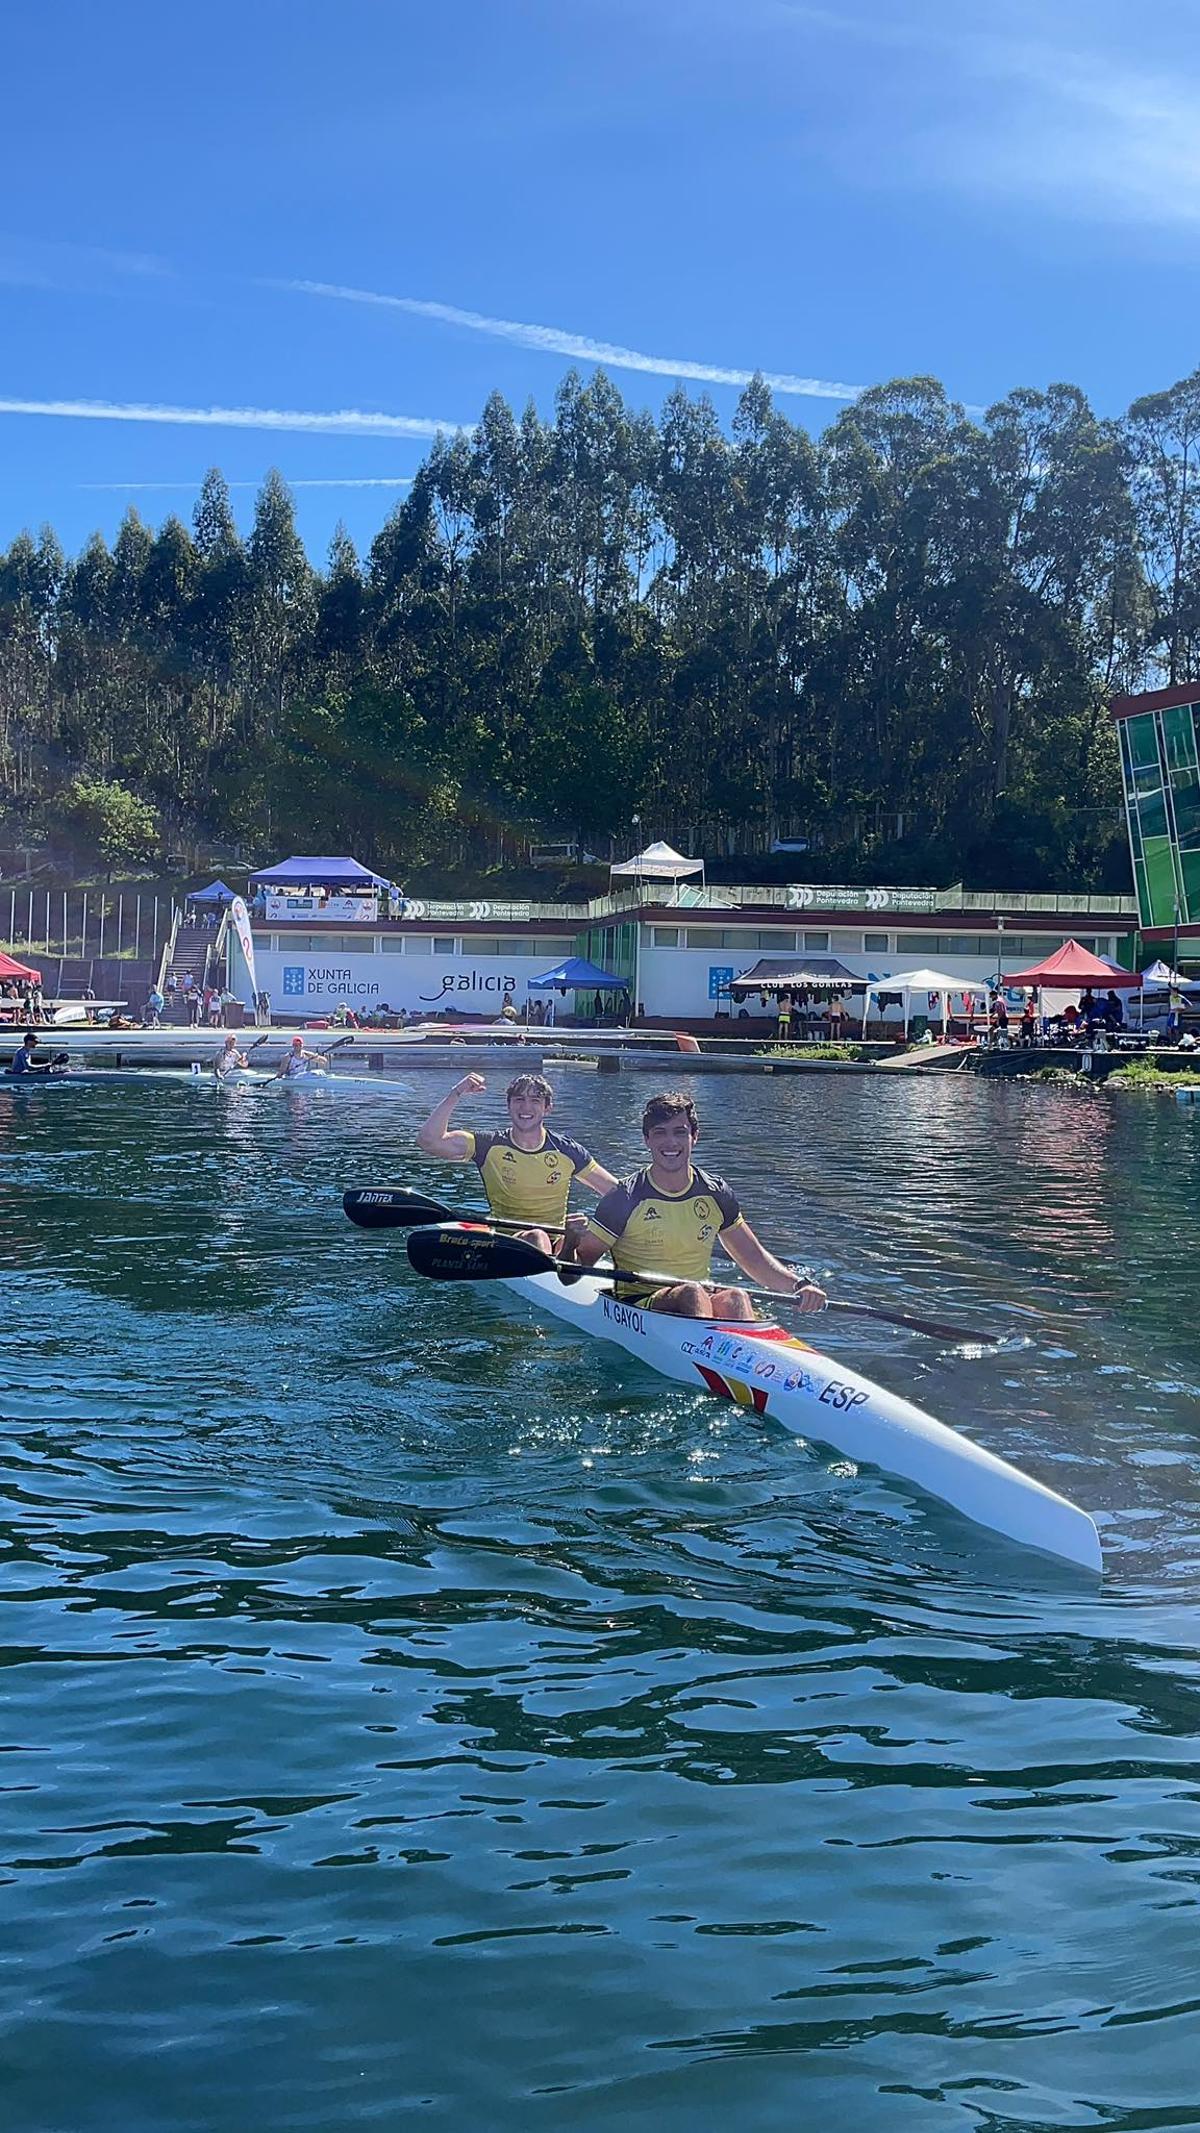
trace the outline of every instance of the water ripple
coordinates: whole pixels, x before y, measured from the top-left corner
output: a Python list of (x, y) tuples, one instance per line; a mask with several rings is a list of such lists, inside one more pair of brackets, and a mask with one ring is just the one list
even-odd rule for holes
[[(797, 2122), (919, 2133), (1194, 2127), (1200, 1760), (1197, 1126), (1180, 1108), (972, 1083), (696, 1085), (710, 1150), (773, 1246), (834, 1270), (839, 1289), (1025, 1337), (998, 1354), (954, 1355), (876, 1327), (829, 1328), (828, 1344), (1075, 1495), (1102, 1518), (1108, 1574), (1099, 1588), (1001, 1545), (875, 1475), (633, 1369), (560, 1328), (537, 1334), (514, 1302), (420, 1287), (394, 1239), (348, 1232), (337, 1205), (343, 1183), (406, 1178), (448, 1191), (412, 1148), (427, 1081), (385, 1106), (196, 1106), (186, 1088), (88, 1089), (86, 1103), (0, 1108), (7, 1311), (0, 1329), (0, 1804), (0, 2051), (12, 2133), (239, 2132), (251, 2112), (274, 2129), (409, 2123), (692, 2133), (731, 2114), (751, 2133)], [(642, 1078), (564, 1081), (563, 1122), (632, 1166)]]

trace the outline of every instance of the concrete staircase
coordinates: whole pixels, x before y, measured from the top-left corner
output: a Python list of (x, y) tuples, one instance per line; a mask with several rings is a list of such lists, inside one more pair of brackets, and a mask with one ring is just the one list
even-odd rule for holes
[[(211, 927), (180, 924), (175, 935), (173, 951), (164, 973), (164, 978), (172, 972), (181, 983), (185, 973), (191, 973), (200, 989), (216, 975), (217, 959), (213, 952), (218, 938), (217, 930)], [(177, 992), (166, 994), (165, 1023), (186, 1026), (187, 1014), (183, 1001)]]

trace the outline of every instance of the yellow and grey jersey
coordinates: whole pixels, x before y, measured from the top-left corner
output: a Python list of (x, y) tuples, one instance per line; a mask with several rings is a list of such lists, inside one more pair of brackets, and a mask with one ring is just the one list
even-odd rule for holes
[(509, 1132), (500, 1133), (485, 1131), (466, 1134), (471, 1143), (468, 1156), (478, 1169), (491, 1212), (497, 1217), (556, 1232), (564, 1227), (572, 1179), (594, 1167), (594, 1158), (581, 1143), (547, 1129), (537, 1151), (516, 1147)]
[[(743, 1221), (736, 1196), (726, 1181), (693, 1167), (686, 1188), (676, 1196), (654, 1186), (648, 1167), (621, 1181), (599, 1201), (588, 1227), (609, 1249), (618, 1274), (615, 1289), (620, 1298), (643, 1297), (664, 1284), (663, 1275), (684, 1280), (708, 1280), (717, 1237)], [(638, 1282), (630, 1278), (644, 1272), (649, 1277)]]

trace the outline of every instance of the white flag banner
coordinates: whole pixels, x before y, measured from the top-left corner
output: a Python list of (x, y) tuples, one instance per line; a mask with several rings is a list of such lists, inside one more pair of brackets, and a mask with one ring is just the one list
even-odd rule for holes
[(230, 907), (230, 918), (235, 930), (246, 968), (253, 1004), (257, 1003), (259, 989), (257, 979), (253, 941), (248, 908), (243, 898), (235, 896)]

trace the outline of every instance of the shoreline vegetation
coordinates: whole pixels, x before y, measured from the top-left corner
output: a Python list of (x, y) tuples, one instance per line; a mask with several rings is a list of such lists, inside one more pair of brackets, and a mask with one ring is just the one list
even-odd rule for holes
[(727, 435), (709, 399), (672, 390), (657, 416), (629, 407), (605, 373), (563, 381), (550, 421), (491, 396), (473, 433), (439, 439), (363, 558), (340, 527), (321, 569), (305, 555), (284, 479), (268, 474), (244, 539), (219, 470), (204, 479), (189, 527), (170, 516), (155, 531), (130, 508), (111, 547), (99, 533), (68, 559), (51, 528), (20, 534), (0, 556), (0, 847), (98, 856), (110, 871), (203, 841), (235, 849), (360, 850), (396, 878), (426, 869), (485, 879), (522, 868), (533, 845), (554, 834), (596, 853), (630, 847), (634, 819), (687, 833), (713, 859), (766, 851), (775, 836), (808, 839), (808, 851), (787, 855), (788, 879), (987, 879), (993, 886), (1128, 886), (1111, 694), (1200, 671), (1200, 485), (1190, 441), (1200, 417), (1200, 373), (1106, 421), (1074, 386), (1015, 390), (975, 420), (930, 377), (870, 388), (816, 437), (780, 414), (761, 379), (745, 388)]
[(1136, 1059), (1128, 1062), (1107, 1078), (1104, 1086), (1112, 1086), (1119, 1090), (1144, 1091), (1153, 1093), (1172, 1092), (1180, 1088), (1200, 1087), (1200, 1058), (1194, 1068), (1165, 1070), (1148, 1059)]
[(1096, 1077), (1082, 1070), (1056, 1064), (1033, 1069), (1019, 1077), (1023, 1081), (1082, 1089), (1098, 1094), (1109, 1091), (1173, 1095), (1179, 1089), (1200, 1088), (1200, 1058), (1194, 1068), (1165, 1069), (1145, 1058), (1131, 1060), (1104, 1077)]
[(815, 1045), (794, 1045), (783, 1043), (769, 1043), (756, 1048), (756, 1057), (785, 1061), (809, 1060), (850, 1063), (868, 1060), (874, 1056), (871, 1047), (838, 1041)]

